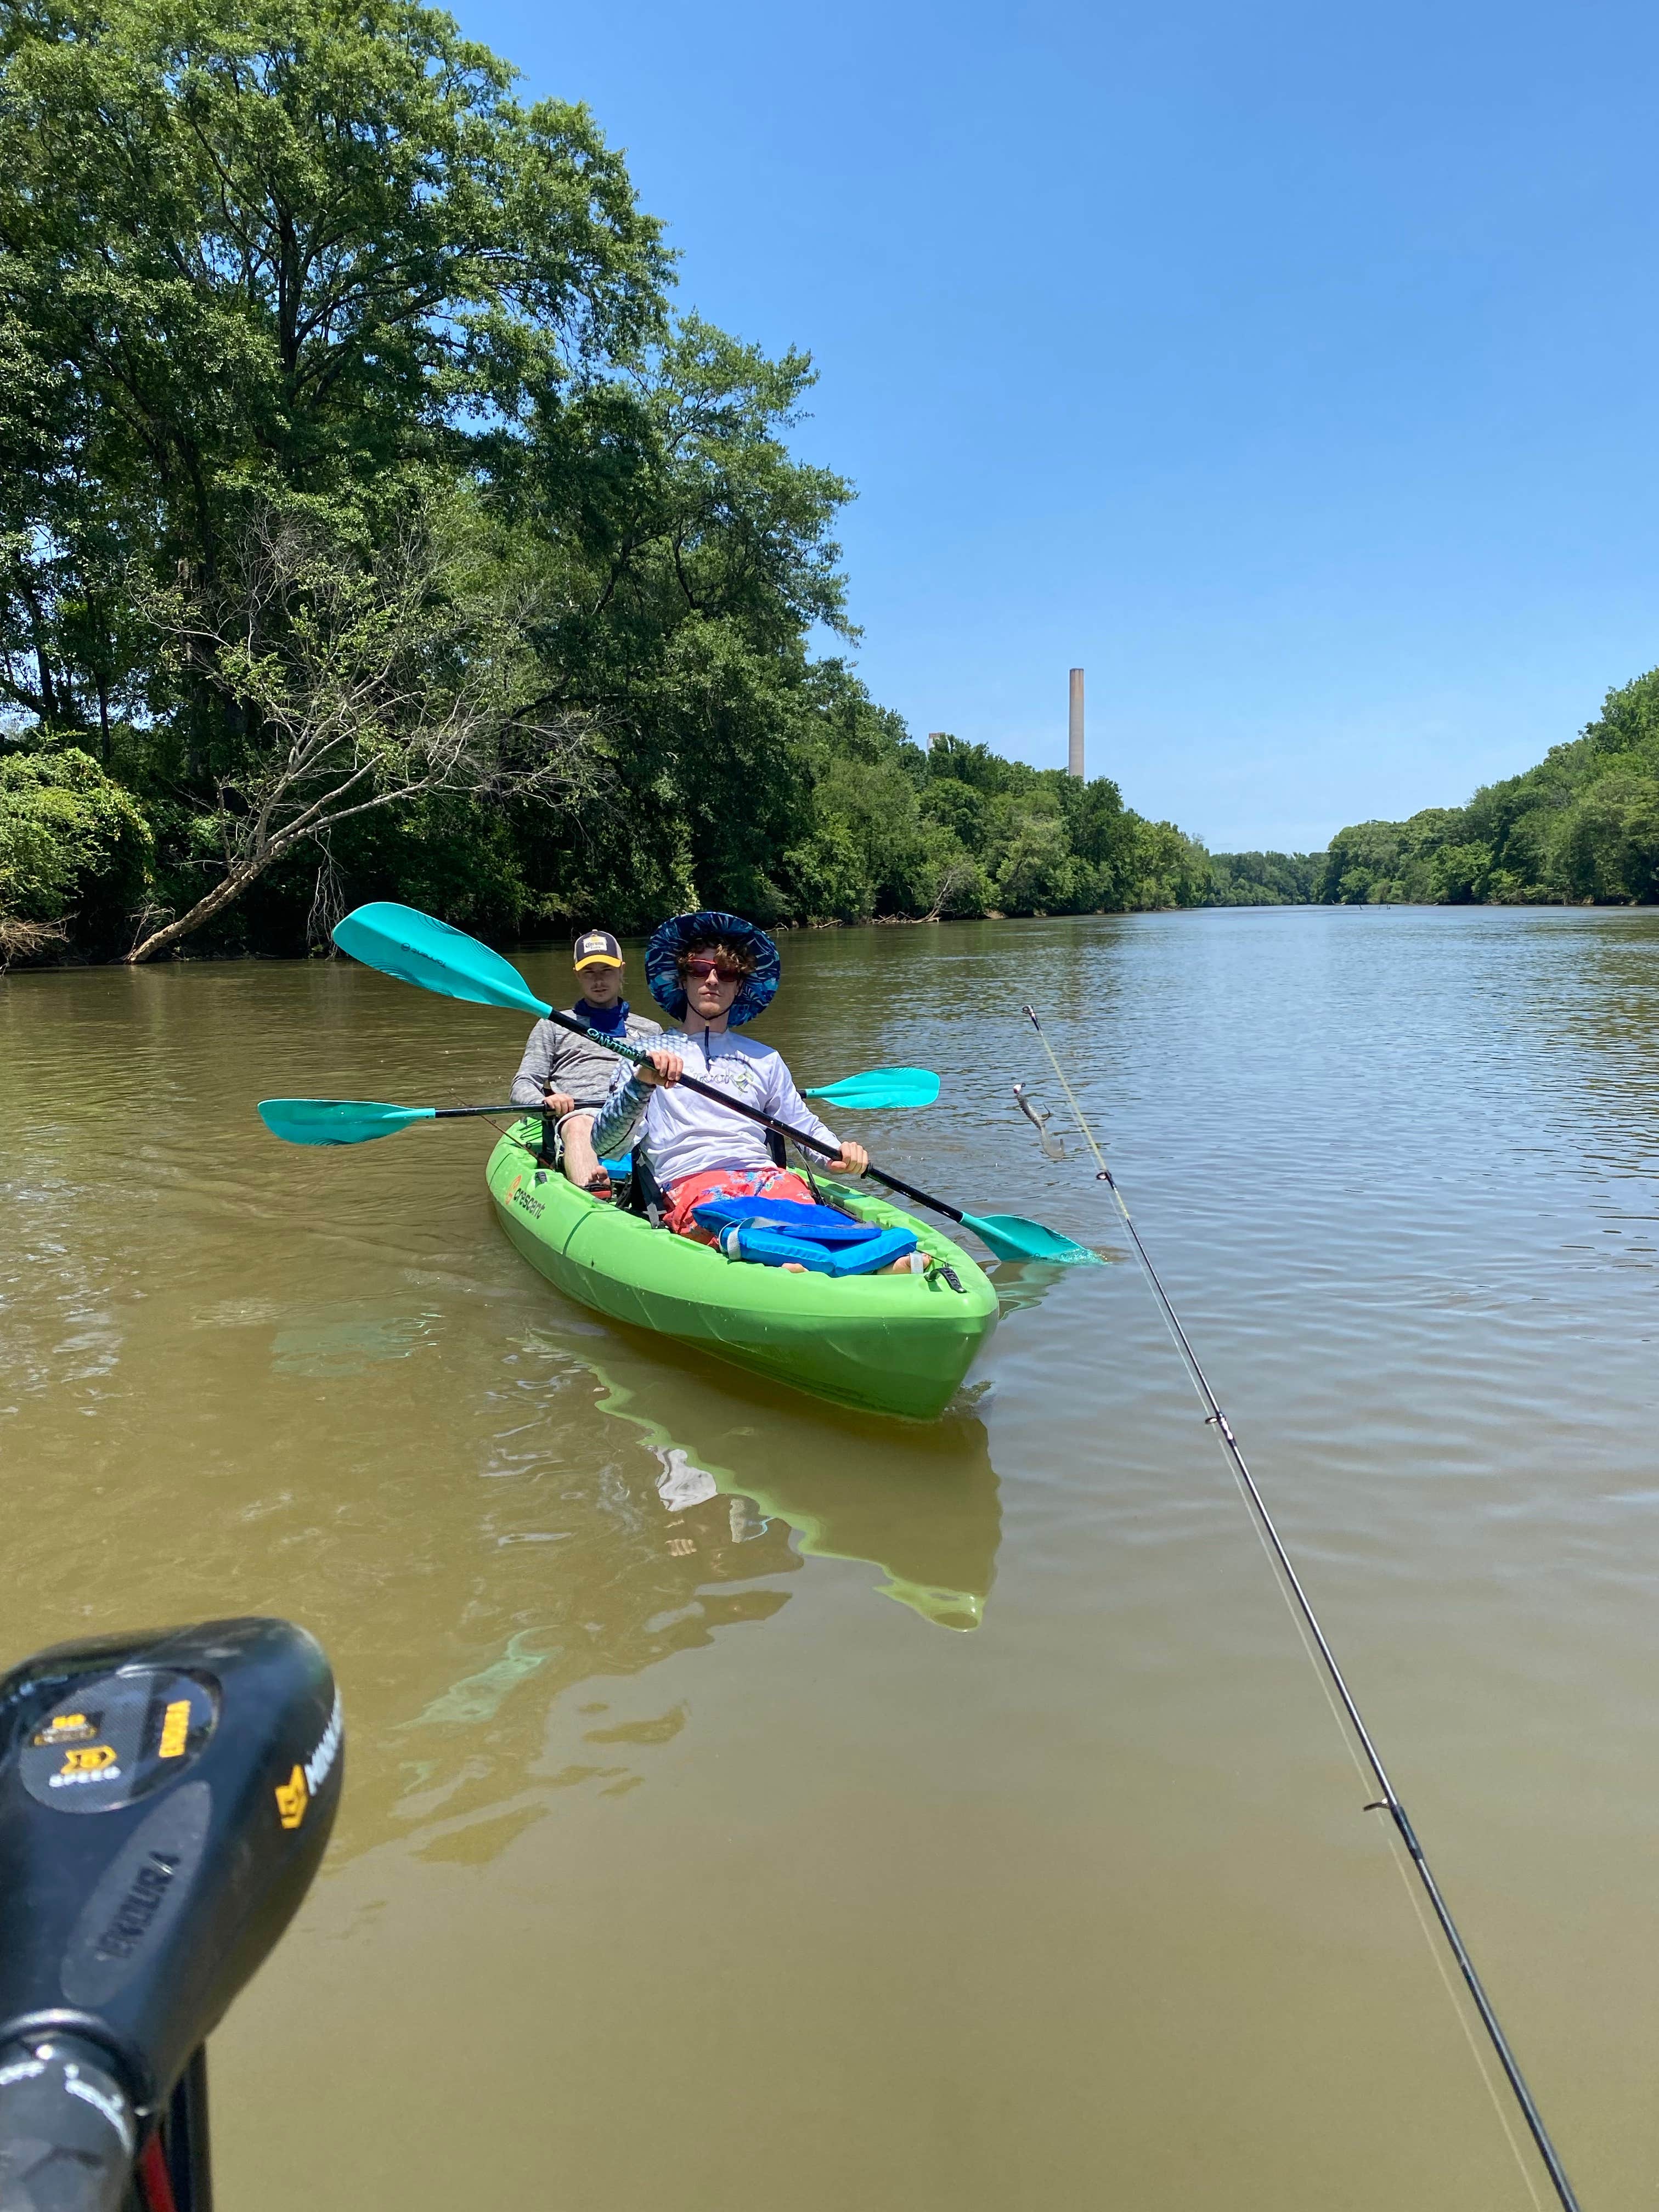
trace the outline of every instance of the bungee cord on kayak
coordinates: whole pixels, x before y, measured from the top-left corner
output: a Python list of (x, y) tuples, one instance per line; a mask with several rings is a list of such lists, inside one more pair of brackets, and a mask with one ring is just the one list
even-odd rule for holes
[[(1028, 1004), (1023, 1010), (1038, 1036), (1081, 1135), (1097, 1162), (1097, 1177), (1110, 1191), (1138, 1260), (1205, 1411), (1206, 1425), (1214, 1428), (1315, 1665), (1322, 1668), (1348, 1746), (1382, 1794), (1364, 1809), (1386, 1810), (1455, 1960), (1561, 2205), (1569, 2212), (1580, 2212), (1579, 2200), (1406, 1811), (1234, 1434), (1136, 1227), (1127, 1204), (1034, 1008)], [(1500, 2106), (1498, 2112), (1520, 2163), (1519, 2150)], [(1522, 2178), (1532, 2190), (1531, 2178), (1522, 2163)]]

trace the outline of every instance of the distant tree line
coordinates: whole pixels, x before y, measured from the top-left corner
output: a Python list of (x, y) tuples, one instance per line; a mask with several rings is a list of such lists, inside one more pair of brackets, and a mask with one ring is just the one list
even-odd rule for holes
[(1342, 830), (1331, 842), (1320, 896), (1334, 902), (1650, 903), (1659, 900), (1659, 669), (1607, 693), (1601, 713), (1577, 738), (1552, 748), (1542, 763), (1519, 775), (1482, 787), (1463, 808), (1425, 810), (1402, 823), (1370, 822)]
[(1279, 905), (1308, 903), (1320, 898), (1326, 857), (1323, 854), (1286, 854), (1275, 851), (1209, 854), (1210, 896), (1206, 903), (1218, 905)]
[(1403, 822), (1370, 821), (1340, 830), (1323, 854), (1210, 854), (1211, 903), (1659, 903), (1659, 669), (1607, 692), (1601, 713), (1576, 738), (1556, 746), (1532, 769), (1480, 788), (1463, 808), (1426, 808)]
[(349, 902), (392, 895), (506, 939), (601, 920), (628, 929), (702, 901), (779, 923), (1204, 904), (1212, 894), (1209, 856), (1172, 825), (1136, 816), (1108, 779), (1083, 784), (949, 739), (925, 751), (812, 633), (854, 641), (833, 529), (850, 487), (789, 449), (812, 367), (799, 352), (775, 359), (670, 306), (672, 255), (585, 107), (515, 98), (511, 68), (412, 0), (19, 0), (0, 16), (0, 958), (306, 949)]

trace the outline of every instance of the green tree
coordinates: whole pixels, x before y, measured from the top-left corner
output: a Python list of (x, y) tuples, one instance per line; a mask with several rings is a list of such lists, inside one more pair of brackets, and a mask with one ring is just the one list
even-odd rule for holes
[[(585, 108), (514, 98), (511, 68), (417, 0), (14, 0), (0, 23), (0, 738), (40, 750), (69, 737), (97, 751), (155, 834), (146, 882), (101, 846), (112, 900), (147, 898), (143, 958), (203, 930), (208, 944), (300, 946), (343, 897), (411, 893), (500, 933), (603, 917), (624, 927), (701, 900), (782, 921), (1187, 902), (1208, 879), (1203, 854), (1170, 825), (1143, 823), (1107, 779), (1084, 785), (949, 738), (926, 754), (816, 636), (852, 640), (835, 530), (851, 487), (793, 450), (813, 369), (805, 354), (767, 355), (665, 305), (670, 257)], [(73, 910), (94, 903), (82, 868)]]
[(1308, 903), (1316, 896), (1316, 888), (1323, 880), (1326, 854), (1253, 851), (1211, 854), (1212, 901), (1218, 905), (1268, 905)]
[(170, 948), (213, 919), (287, 854), (303, 844), (327, 846), (337, 829), (366, 815), (440, 793), (509, 791), (517, 798), (568, 791), (581, 771), (587, 731), (579, 716), (538, 714), (528, 704), (536, 672), (524, 645), (512, 574), (489, 557), (461, 503), (451, 499), (407, 514), (397, 535), (371, 558), (358, 556), (311, 514), (253, 509), (222, 562), (217, 585), (158, 601), (157, 616), (179, 654), (233, 703), (245, 740), (220, 769), (212, 812), (198, 822), (200, 842), (212, 851), (210, 885), (184, 911), (148, 932), (127, 957), (137, 963)]
[(1543, 761), (1522, 775), (1480, 789), (1464, 809), (1426, 809), (1403, 823), (1370, 823), (1343, 829), (1331, 842), (1318, 895), (1328, 901), (1494, 902), (1516, 903), (1567, 899), (1606, 902), (1647, 902), (1659, 900), (1659, 853), (1654, 827), (1659, 805), (1659, 669), (1607, 694), (1601, 714), (1574, 739), (1552, 748)]
[(42, 726), (107, 731), (111, 702), (143, 696), (156, 713), (186, 708), (193, 783), (210, 787), (219, 744), (238, 750), (246, 735), (238, 704), (198, 668), (181, 702), (171, 696), (153, 632), (120, 618), (125, 580), (169, 580), (179, 566), (215, 587), (251, 503), (301, 502), (339, 532), (370, 539), (409, 499), (411, 471), (483, 466), (490, 453), (613, 358), (630, 357), (663, 324), (665, 261), (655, 224), (636, 210), (624, 169), (581, 107), (513, 100), (510, 70), (437, 10), (393, 0), (17, 0), (0, 36), (0, 368), (11, 372), (4, 427), (15, 460), (0, 489), (0, 701)]
[(120, 933), (126, 907), (140, 896), (151, 842), (149, 826), (131, 796), (78, 748), (60, 747), (0, 757), (0, 964), (64, 939), (69, 921), (79, 915), (85, 940), (95, 950), (111, 951)]
[[(777, 872), (811, 835), (814, 789), (837, 750), (859, 758), (872, 703), (836, 660), (813, 661), (806, 640), (813, 624), (850, 636), (833, 523), (851, 491), (842, 477), (795, 459), (787, 442), (814, 374), (808, 357), (792, 352), (775, 361), (689, 317), (629, 374), (593, 386), (567, 406), (544, 410), (489, 493), (492, 510), (533, 545), (538, 579), (526, 632), (544, 669), (543, 704), (592, 716), (607, 786), (593, 813), (622, 811), (639, 846), (672, 862), (673, 878), (700, 898), (781, 920), (797, 909)], [(591, 831), (588, 819), (568, 823), (544, 866), (564, 876)]]
[(1562, 879), (1570, 896), (1604, 902), (1651, 902), (1659, 897), (1659, 781), (1615, 769), (1594, 781), (1561, 817), (1556, 842)]

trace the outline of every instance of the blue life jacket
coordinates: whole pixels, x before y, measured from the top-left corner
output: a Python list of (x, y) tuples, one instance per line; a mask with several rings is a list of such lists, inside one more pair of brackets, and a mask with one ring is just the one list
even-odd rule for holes
[(730, 1259), (779, 1267), (792, 1261), (812, 1272), (843, 1276), (876, 1273), (917, 1248), (915, 1231), (856, 1221), (832, 1208), (793, 1201), (748, 1196), (711, 1200), (692, 1209), (699, 1225), (715, 1233), (718, 1248)]
[(836, 1246), (866, 1242), (883, 1233), (877, 1224), (863, 1222), (828, 1206), (763, 1195), (714, 1196), (695, 1206), (694, 1217), (701, 1227), (717, 1233), (736, 1224), (769, 1229), (819, 1243)]

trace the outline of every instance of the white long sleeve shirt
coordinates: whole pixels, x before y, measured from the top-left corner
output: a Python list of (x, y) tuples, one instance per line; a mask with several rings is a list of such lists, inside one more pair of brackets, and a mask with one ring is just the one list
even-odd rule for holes
[[(773, 1164), (763, 1127), (679, 1085), (645, 1088), (625, 1067), (620, 1071), (591, 1134), (600, 1157), (617, 1156), (633, 1140), (641, 1143), (658, 1182), (665, 1188), (690, 1176), (721, 1169), (749, 1171)], [(838, 1150), (841, 1141), (802, 1098), (784, 1061), (775, 1048), (738, 1034), (701, 1030), (692, 1036), (670, 1033), (659, 1040), (663, 1047), (683, 1054), (687, 1073)]]

